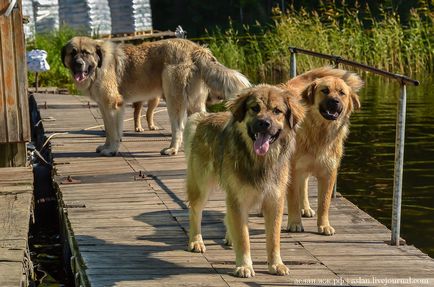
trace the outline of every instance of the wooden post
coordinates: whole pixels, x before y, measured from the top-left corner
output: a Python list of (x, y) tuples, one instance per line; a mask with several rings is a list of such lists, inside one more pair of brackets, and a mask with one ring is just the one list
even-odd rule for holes
[(23, 166), (26, 162), (26, 144), (30, 139), (29, 114), (28, 106), (26, 64), (22, 11), (22, 1), (18, 0), (8, 16), (4, 14), (8, 9), (11, 3), (9, 0), (0, 0), (0, 166)]
[(5, 144), (0, 144), (0, 167), (21, 167), (26, 166), (26, 143), (9, 143)]

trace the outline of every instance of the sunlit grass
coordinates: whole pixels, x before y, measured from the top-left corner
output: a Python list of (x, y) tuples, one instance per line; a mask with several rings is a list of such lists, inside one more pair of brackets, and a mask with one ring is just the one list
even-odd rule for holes
[[(280, 83), (288, 79), (290, 54), (288, 47), (292, 46), (339, 56), (393, 72), (412, 76), (417, 74), (433, 72), (434, 68), (434, 16), (429, 12), (412, 11), (409, 23), (405, 26), (400, 23), (399, 16), (393, 13), (385, 14), (378, 21), (368, 14), (361, 18), (357, 9), (344, 9), (328, 8), (320, 12), (292, 11), (284, 13), (278, 10), (274, 10), (273, 24), (245, 26), (241, 29), (235, 29), (232, 25), (226, 30), (217, 29), (200, 40), (207, 44), (219, 61), (246, 74), (252, 82)], [(48, 34), (36, 35), (35, 40), (29, 43), (27, 49), (45, 49), (48, 53), (48, 61), (52, 70), (40, 74), (40, 85), (63, 87), (75, 91), (66, 69), (61, 62), (60, 53), (62, 46), (72, 37), (81, 33), (64, 27), (59, 30)], [(330, 63), (321, 59), (299, 54), (297, 58), (298, 73)], [(34, 75), (29, 73), (30, 86), (34, 84)]]
[[(330, 16), (326, 20), (316, 12), (308, 13), (304, 11), (283, 13), (277, 10), (273, 26), (254, 26), (255, 30), (262, 33), (251, 34), (249, 30), (253, 27), (245, 27), (242, 36), (232, 27), (225, 31), (218, 30), (209, 34), (209, 46), (218, 59), (230, 67), (238, 69), (247, 75), (254, 82), (270, 82), (275, 83), (284, 81), (288, 76), (290, 55), (288, 47), (292, 46), (329, 54), (336, 55), (396, 73), (411, 75), (434, 70), (434, 32), (432, 15), (426, 14), (424, 21), (416, 11), (411, 11), (411, 18), (407, 27), (401, 24), (398, 15), (393, 13), (384, 15), (381, 21), (370, 19), (370, 27), (366, 28), (360, 19), (357, 10), (347, 11), (335, 11), (334, 18)], [(329, 63), (307, 55), (297, 55), (297, 67), (299, 72)]]

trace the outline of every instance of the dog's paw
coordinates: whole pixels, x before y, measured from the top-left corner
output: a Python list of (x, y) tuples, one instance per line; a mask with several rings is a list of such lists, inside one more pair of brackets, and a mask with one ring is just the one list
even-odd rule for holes
[(232, 246), (232, 241), (229, 234), (228, 233), (227, 231), (225, 235), (224, 244), (227, 246)]
[(96, 148), (96, 152), (99, 153), (103, 150), (107, 148), (108, 146), (104, 144), (105, 145), (100, 145)]
[(304, 228), (302, 224), (303, 223), (292, 223), (288, 222), (287, 229), (285, 229), (289, 232), (304, 232)]
[(203, 253), (207, 250), (206, 249), (204, 242), (201, 240), (197, 240), (189, 243), (189, 248), (188, 246), (189, 251), (197, 253)]
[(176, 155), (177, 153), (177, 149), (173, 148), (172, 148), (168, 147), (170, 148), (165, 148), (160, 151), (160, 154), (163, 155)]
[(159, 130), (160, 129), (156, 126), (154, 125), (150, 125), (152, 126), (149, 126), (149, 130), (153, 130), (151, 131), (155, 130)]
[(305, 217), (309, 218), (314, 217), (316, 213), (315, 212), (314, 210), (310, 208), (305, 208), (307, 209), (301, 209), (301, 213), (303, 217)]
[(117, 152), (118, 151), (111, 149), (108, 148), (101, 150), (100, 153), (101, 156), (116, 156)]
[(289, 268), (285, 265), (283, 263), (279, 263), (277, 264), (273, 264), (268, 266), (269, 272), (271, 274), (275, 275), (284, 276), (289, 275)]
[(328, 225), (324, 226), (318, 226), (318, 232), (321, 234), (325, 235), (330, 236), (334, 234), (335, 234), (335, 230), (332, 226)]
[(135, 128), (135, 132), (142, 132), (145, 130), (140, 126)]
[(242, 278), (248, 278), (256, 276), (252, 266), (239, 266), (238, 268), (237, 266), (233, 273), (234, 276)]

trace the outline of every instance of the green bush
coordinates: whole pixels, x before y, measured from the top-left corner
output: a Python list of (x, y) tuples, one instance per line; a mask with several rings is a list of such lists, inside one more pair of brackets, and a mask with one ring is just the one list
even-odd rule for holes
[[(34, 49), (41, 49), (47, 51), (47, 60), (50, 66), (50, 71), (39, 73), (39, 86), (66, 88), (72, 92), (76, 92), (68, 71), (64, 66), (61, 60), (61, 50), (64, 44), (73, 37), (80, 33), (67, 27), (61, 27), (59, 30), (44, 34), (36, 34), (35, 39), (27, 43), (27, 51)], [(35, 74), (29, 71), (28, 75), (29, 85), (34, 85), (35, 79)]]

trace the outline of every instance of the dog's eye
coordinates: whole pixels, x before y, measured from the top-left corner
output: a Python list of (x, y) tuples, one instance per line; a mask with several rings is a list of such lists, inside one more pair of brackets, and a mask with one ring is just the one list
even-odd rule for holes
[(71, 52), (71, 56), (72, 54), (73, 56), (77, 54), (77, 49), (75, 48), (73, 48)]
[(330, 92), (328, 88), (325, 88), (321, 90), (322, 93), (326, 95), (330, 93), (328, 92)]
[(254, 105), (256, 106), (252, 106), (251, 109), (253, 112), (257, 113), (261, 110), (260, 109), (259, 105)]
[(278, 115), (282, 113), (282, 111), (280, 109), (276, 108), (273, 109), (273, 114)]
[(345, 96), (345, 94), (342, 89), (341, 91), (340, 89), (339, 94), (341, 96)]
[(83, 49), (82, 54), (86, 55), (90, 55), (90, 52), (85, 50), (84, 51)]

